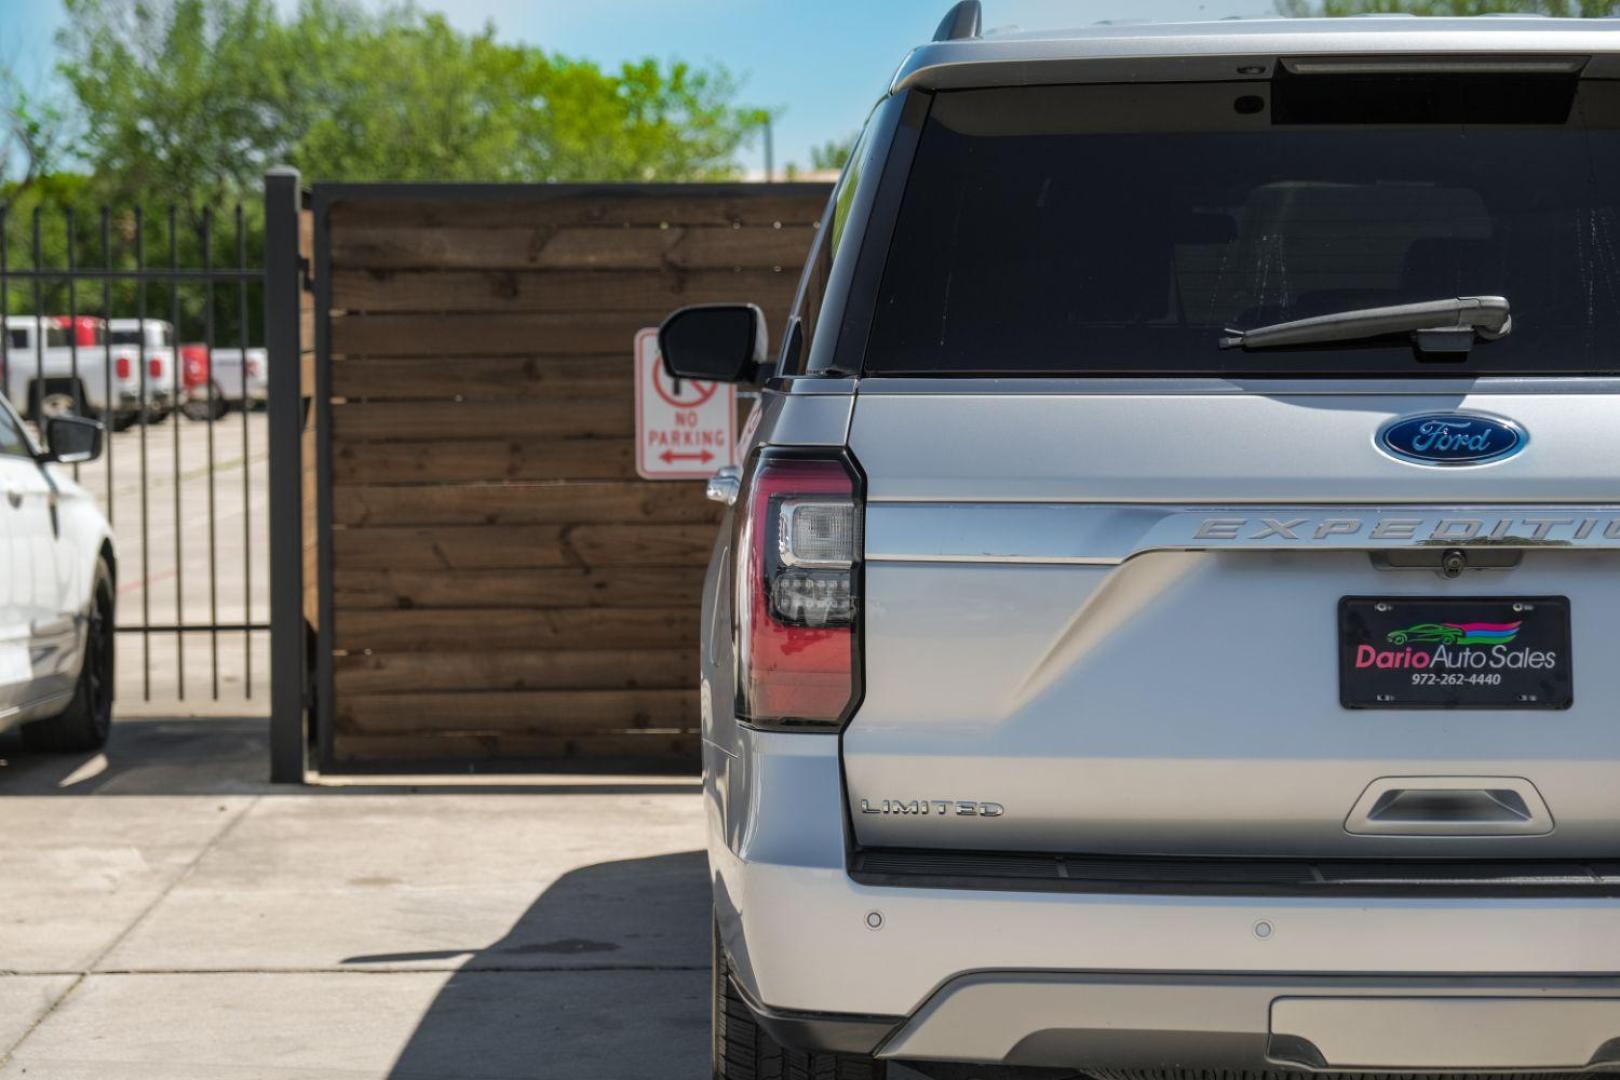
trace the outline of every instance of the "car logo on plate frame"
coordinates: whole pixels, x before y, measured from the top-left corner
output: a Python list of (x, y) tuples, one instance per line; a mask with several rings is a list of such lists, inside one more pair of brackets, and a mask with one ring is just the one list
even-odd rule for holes
[(1479, 465), (1503, 460), (1519, 452), (1528, 442), (1528, 434), (1515, 421), (1478, 413), (1435, 412), (1400, 417), (1387, 422), (1377, 432), (1375, 443), (1384, 452), (1404, 462), (1428, 466), (1449, 467)]

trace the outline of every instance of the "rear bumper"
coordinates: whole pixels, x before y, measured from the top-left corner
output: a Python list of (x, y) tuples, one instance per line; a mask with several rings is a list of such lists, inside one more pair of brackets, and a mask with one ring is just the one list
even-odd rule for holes
[(1173, 1064), (1232, 1070), (1516, 1071), (1612, 1069), (1620, 1059), (1620, 980), (1449, 978), (1322, 978), (1259, 976), (1133, 976), (1011, 972), (965, 975), (949, 982), (880, 1046), (882, 1056), (909, 1060), (990, 1061), (1014, 1065), (1149, 1070)]
[[(734, 756), (710, 749), (711, 857), (720, 932), (744, 996), (779, 1014), (898, 1024), (878, 1045), (879, 1056), (1065, 1065), (1114, 1063), (1184, 1063), (1313, 1068), (1307, 1050), (1277, 1039), (1291, 1034), (1317, 1045), (1323, 1060), (1364, 1048), (1351, 1038), (1358, 1026), (1380, 1028), (1363, 1006), (1325, 1009), (1306, 1033), (1275, 1030), (1274, 1003), (1281, 999), (1409, 996), (1420, 1000), (1417, 1023), (1490, 1028), (1506, 1023), (1564, 1030), (1557, 1045), (1524, 1044), (1547, 1062), (1510, 1062), (1511, 1053), (1483, 1042), (1492, 1059), (1441, 1066), (1413, 1057), (1403, 1067), (1580, 1069), (1615, 1059), (1616, 1048), (1584, 1045), (1613, 1022), (1602, 1042), (1619, 1038), (1620, 958), (1620, 900), (1599, 896), (1275, 896), (1111, 893), (897, 887), (857, 883), (847, 871), (846, 820), (836, 738), (747, 732)], [(1543, 1014), (1522, 1008), (1524, 999), (1600, 1001), (1603, 1008), (1574, 1005)], [(1454, 1023), (1437, 1003), (1457, 997), (1481, 998), (1480, 1007)], [(1375, 1050), (1386, 1056), (1401, 1056), (1414, 1036), (1403, 1029)]]

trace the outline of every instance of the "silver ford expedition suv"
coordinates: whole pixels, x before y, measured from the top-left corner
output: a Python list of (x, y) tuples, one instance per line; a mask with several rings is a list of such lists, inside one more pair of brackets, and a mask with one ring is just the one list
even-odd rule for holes
[(901, 65), (835, 189), (787, 325), (769, 328), (750, 305), (690, 307), (665, 322), (660, 343), (672, 374), (762, 387), (741, 470), (709, 485), (731, 508), (708, 576), (702, 632), (702, 720), (714, 912), (716, 1077), (880, 1077), (898, 1064), (934, 1078), (1330, 1073), (1574, 1073), (1620, 1069), (1620, 407), (1620, 22), (1540, 19), (1267, 21), (982, 37), (969, 1)]

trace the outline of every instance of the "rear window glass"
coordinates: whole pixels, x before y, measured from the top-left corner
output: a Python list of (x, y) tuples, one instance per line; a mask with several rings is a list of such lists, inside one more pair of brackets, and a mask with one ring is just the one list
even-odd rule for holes
[(109, 332), (109, 340), (113, 345), (137, 345), (150, 344), (156, 347), (168, 347), (173, 345), (173, 335), (168, 326), (154, 323), (147, 326), (144, 338), (138, 328), (114, 329)]
[[(1272, 83), (1022, 88), (938, 93), (920, 137), (885, 266), (864, 365), (867, 374), (1340, 375), (1350, 374), (1609, 373), (1620, 371), (1620, 84), (1567, 82), (1504, 95), (1535, 102), (1502, 124), (1469, 117), (1434, 123), (1436, 96), (1418, 85), (1411, 94), (1428, 108), (1400, 112), (1398, 85), (1362, 124), (1336, 97), (1331, 111), (1295, 104), (1278, 123)], [(1420, 358), (1404, 338), (1248, 352), (1218, 348), (1223, 331), (1363, 308), (1487, 294), (1509, 298), (1514, 331), (1457, 359)]]

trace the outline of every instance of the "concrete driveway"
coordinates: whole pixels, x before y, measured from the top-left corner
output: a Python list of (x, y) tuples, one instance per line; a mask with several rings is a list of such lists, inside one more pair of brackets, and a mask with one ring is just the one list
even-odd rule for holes
[(507, 786), (277, 788), (259, 782), (265, 771), (264, 720), (120, 720), (108, 755), (84, 759), (23, 756), (12, 737), (0, 736), (0, 1074), (4, 1080), (247, 1080), (251, 1078), (697, 1078), (707, 1073), (708, 901), (696, 781), (559, 777)]

